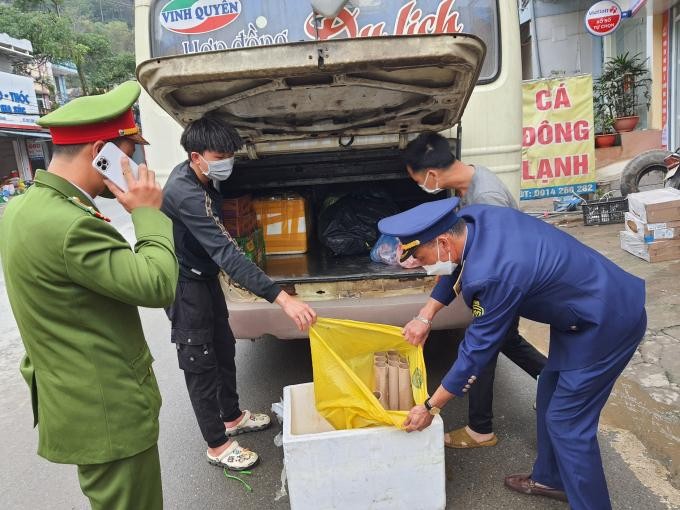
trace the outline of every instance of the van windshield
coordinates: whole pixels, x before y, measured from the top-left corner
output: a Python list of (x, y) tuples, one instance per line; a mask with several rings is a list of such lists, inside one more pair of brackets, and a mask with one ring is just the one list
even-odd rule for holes
[(464, 32), (479, 36), (487, 46), (486, 58), (479, 78), (480, 82), (492, 81), (498, 73), (500, 61), (500, 44), (497, 0), (350, 0), (333, 20), (315, 16), (309, 2), (296, 2), (275, 0), (161, 0), (153, 3), (150, 22), (151, 53), (154, 58), (167, 56), (236, 49), (255, 46), (280, 45), (292, 42), (377, 36)]

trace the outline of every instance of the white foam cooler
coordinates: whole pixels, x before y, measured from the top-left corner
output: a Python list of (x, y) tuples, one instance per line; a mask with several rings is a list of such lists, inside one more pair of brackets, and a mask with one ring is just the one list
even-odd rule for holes
[(445, 508), (445, 471), (443, 422), (439, 416), (435, 417), (431, 426), (421, 432), (407, 433), (393, 427), (377, 427), (347, 430), (336, 430), (316, 411), (313, 383), (284, 387), (284, 412), (283, 435), (284, 462), (287, 473), (291, 510), (365, 509), (378, 510), (436, 510)]

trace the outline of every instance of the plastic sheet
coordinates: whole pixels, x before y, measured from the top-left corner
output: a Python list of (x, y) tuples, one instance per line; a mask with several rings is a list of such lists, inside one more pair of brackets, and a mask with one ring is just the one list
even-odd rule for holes
[(337, 256), (356, 255), (369, 252), (379, 236), (377, 225), (378, 221), (385, 217), (390, 216), (399, 212), (398, 208), (386, 193), (379, 191), (358, 191), (344, 196), (334, 201), (328, 199), (325, 206), (320, 213), (318, 233), (319, 240)]
[(371, 260), (375, 262), (394, 266), (399, 265), (398, 252), (400, 244), (397, 238), (382, 234), (371, 250), (370, 255)]

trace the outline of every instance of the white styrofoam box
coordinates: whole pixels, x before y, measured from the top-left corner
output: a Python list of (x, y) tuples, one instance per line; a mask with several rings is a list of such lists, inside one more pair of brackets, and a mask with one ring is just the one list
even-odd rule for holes
[(669, 221), (680, 219), (680, 190), (673, 188), (663, 188), (628, 194), (628, 199), (629, 211), (637, 216), (643, 223), (653, 223)]
[(445, 508), (445, 473), (443, 420), (437, 415), (430, 427), (421, 432), (408, 433), (393, 427), (376, 427), (336, 431), (316, 410), (313, 383), (284, 387), (284, 412), (283, 435), (284, 462), (287, 475), (291, 510), (362, 510), (436, 510)]

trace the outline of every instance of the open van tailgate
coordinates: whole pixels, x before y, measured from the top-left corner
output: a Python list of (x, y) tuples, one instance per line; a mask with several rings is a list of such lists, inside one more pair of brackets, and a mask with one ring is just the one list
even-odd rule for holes
[(459, 121), (478, 78), (486, 51), (484, 43), (476, 35), (453, 34), (400, 36), (306, 42), (156, 58), (141, 63), (136, 71), (139, 81), (159, 105), (183, 126), (210, 111), (237, 127), (248, 143), (262, 143), (306, 138), (413, 133), (425, 130), (440, 131), (451, 127)]

